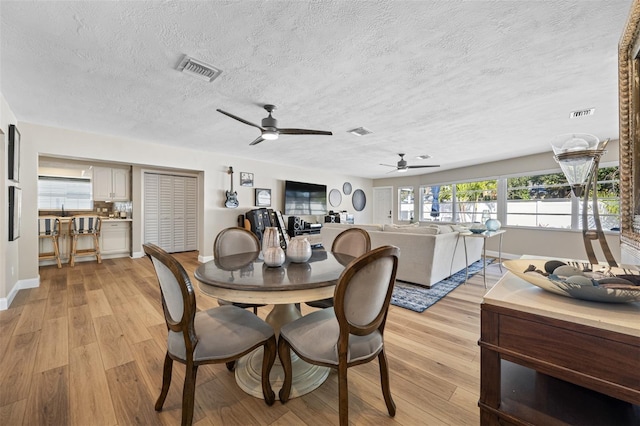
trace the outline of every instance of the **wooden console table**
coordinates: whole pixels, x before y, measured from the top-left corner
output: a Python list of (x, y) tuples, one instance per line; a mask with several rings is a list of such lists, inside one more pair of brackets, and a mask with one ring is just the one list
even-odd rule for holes
[(481, 425), (513, 424), (517, 425), (556, 424), (640, 424), (640, 303), (612, 304), (581, 301), (553, 294), (532, 285), (508, 272), (485, 296), (481, 308), (481, 385), (479, 405)]

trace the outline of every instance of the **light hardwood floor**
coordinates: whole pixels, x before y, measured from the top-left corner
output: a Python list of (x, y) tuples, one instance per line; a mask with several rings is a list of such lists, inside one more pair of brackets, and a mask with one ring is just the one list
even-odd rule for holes
[[(155, 412), (153, 407), (160, 390), (166, 335), (157, 281), (149, 260), (122, 258), (97, 262), (82, 262), (71, 268), (44, 267), (40, 269), (41, 283), (39, 288), (20, 291), (9, 309), (0, 313), (0, 425), (133, 425), (179, 425), (184, 366), (175, 363), (173, 383), (162, 412)], [(479, 273), (421, 314), (391, 305), (385, 333), (385, 340), (391, 373), (391, 391), (397, 406), (396, 418), (389, 418), (382, 395), (377, 361), (349, 369), (349, 415), (352, 424), (445, 425), (479, 425), (479, 355), (480, 303), (485, 290)], [(201, 366), (198, 371), (194, 425), (315, 425), (338, 424), (337, 374), (332, 373), (324, 384), (313, 392), (282, 405), (278, 400), (272, 407), (240, 390), (232, 374), (223, 365)], [(196, 251), (175, 255), (192, 277), (198, 264)], [(197, 302), (199, 310), (217, 306), (216, 301), (198, 293)], [(502, 273), (493, 264), (487, 271), (488, 286), (494, 285)], [(258, 311), (263, 319), (270, 310), (269, 305)], [(314, 310), (303, 304), (303, 313)]]

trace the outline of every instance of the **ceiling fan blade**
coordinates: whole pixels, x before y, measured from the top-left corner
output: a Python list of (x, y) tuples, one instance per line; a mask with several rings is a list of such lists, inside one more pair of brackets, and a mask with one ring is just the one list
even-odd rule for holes
[(417, 166), (408, 166), (406, 167), (412, 169), (417, 168), (423, 168), (436, 167), (440, 167), (440, 165), (419, 165)]
[(325, 131), (315, 130), (303, 129), (286, 128), (282, 129), (278, 129), (278, 133), (280, 134), (297, 135), (332, 135), (332, 131)]
[(265, 139), (262, 138), (262, 136), (257, 137), (254, 141), (249, 144), (251, 146), (255, 145), (265, 140)]
[(257, 128), (261, 130), (261, 132), (265, 130), (260, 126), (256, 124), (250, 122), (246, 120), (232, 114), (224, 111), (220, 109), (217, 109), (217, 111), (243, 123)]
[(396, 168), (398, 167), (395, 165), (386, 164), (380, 163), (380, 165), (391, 167)]

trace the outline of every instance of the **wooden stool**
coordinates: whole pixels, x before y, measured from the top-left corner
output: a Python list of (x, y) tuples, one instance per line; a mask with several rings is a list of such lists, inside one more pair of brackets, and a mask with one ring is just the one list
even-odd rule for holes
[(59, 237), (60, 225), (60, 221), (57, 216), (49, 215), (38, 217), (38, 231), (39, 239), (51, 239), (53, 246), (53, 252), (49, 252), (39, 253), (39, 260), (46, 259), (55, 259), (57, 263), (57, 267), (61, 269), (61, 264), (58, 239)]
[[(95, 215), (76, 215), (71, 217), (69, 228), (69, 233), (71, 238), (70, 259), (70, 266), (74, 266), (76, 256), (96, 256), (97, 262), (101, 264), (101, 258), (99, 240), (101, 221), (100, 217)], [(78, 249), (78, 239), (87, 237), (91, 239), (93, 248)]]

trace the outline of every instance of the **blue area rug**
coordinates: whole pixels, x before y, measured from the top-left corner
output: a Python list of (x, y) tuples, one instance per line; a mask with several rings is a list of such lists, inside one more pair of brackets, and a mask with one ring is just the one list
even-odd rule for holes
[[(392, 295), (391, 304), (417, 312), (421, 313), (441, 299), (458, 286), (465, 282), (465, 270), (463, 269), (455, 273), (450, 277), (443, 280), (428, 288), (403, 282), (396, 281)], [(469, 278), (478, 272), (482, 270), (482, 259), (475, 262), (469, 266), (468, 276)], [(487, 265), (492, 263), (494, 259), (487, 259)]]

